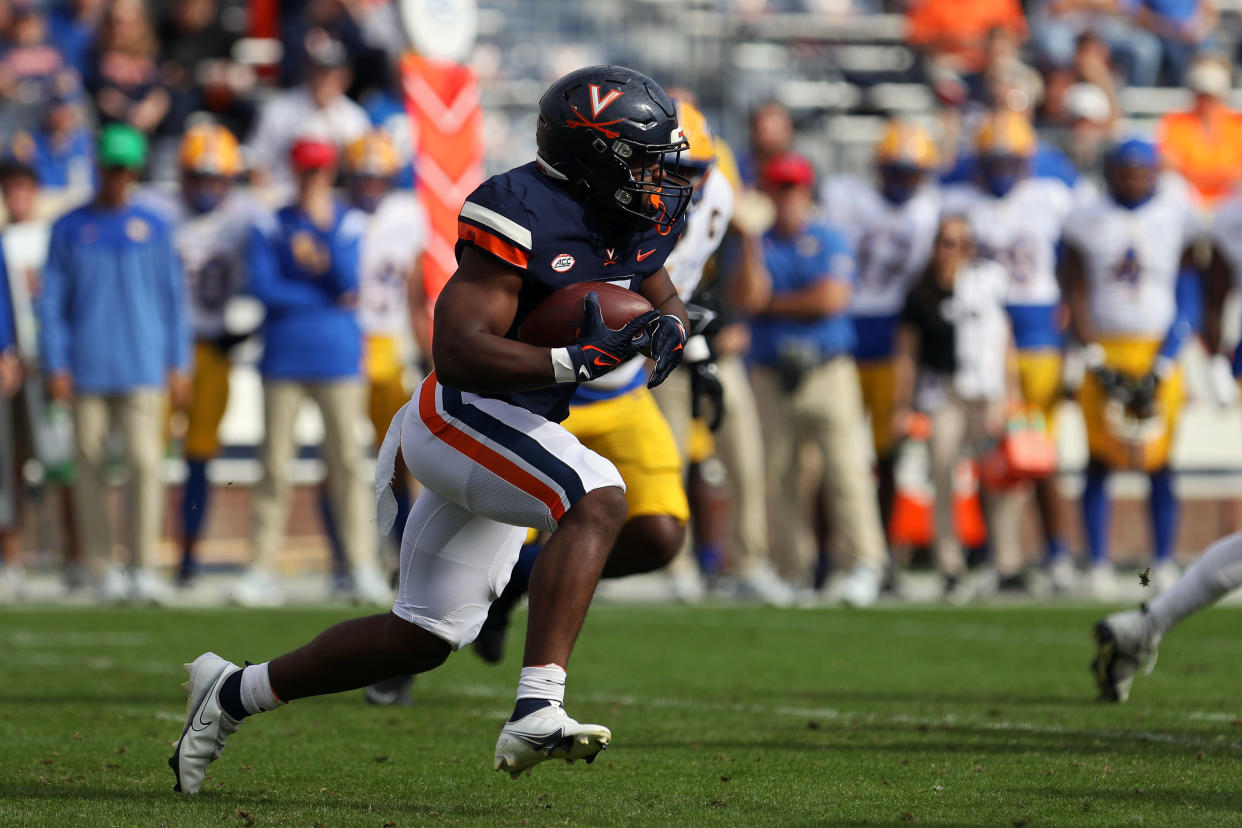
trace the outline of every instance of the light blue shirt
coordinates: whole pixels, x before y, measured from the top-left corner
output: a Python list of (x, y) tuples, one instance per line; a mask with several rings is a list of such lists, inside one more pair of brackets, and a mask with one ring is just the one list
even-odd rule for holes
[[(846, 238), (840, 231), (814, 220), (800, 233), (790, 238), (778, 235), (770, 229), (762, 239), (764, 260), (772, 281), (773, 295), (795, 292), (826, 280), (838, 280), (854, 285), (856, 281), (854, 251)], [(752, 337), (750, 360), (771, 367), (778, 367), (783, 352), (791, 348), (816, 350), (823, 359), (852, 353), (856, 344), (855, 328), (847, 309), (840, 313), (809, 320), (772, 315), (757, 315), (751, 319)]]

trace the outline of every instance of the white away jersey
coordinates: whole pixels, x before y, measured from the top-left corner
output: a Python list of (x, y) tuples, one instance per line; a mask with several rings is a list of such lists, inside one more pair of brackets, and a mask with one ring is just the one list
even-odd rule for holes
[(693, 205), (687, 215), (686, 229), (664, 264), (681, 300), (688, 301), (700, 282), (704, 268), (721, 243), (732, 217), (734, 208), (734, 193), (727, 177), (714, 165), (707, 174), (699, 202)]
[(1068, 216), (1076, 205), (1074, 192), (1060, 180), (1034, 177), (1021, 180), (1004, 196), (999, 198), (973, 185), (959, 186), (945, 191), (944, 214), (962, 214), (968, 219), (979, 255), (997, 262), (1006, 270), (1009, 278), (1007, 305), (1053, 305), (1061, 299), (1056, 273), (1056, 247)]
[(181, 260), (186, 279), (191, 311), (191, 326), (196, 339), (210, 339), (226, 334), (225, 309), (230, 299), (247, 289), (246, 256), (251, 230), (268, 212), (256, 199), (239, 190), (233, 190), (220, 206), (206, 214), (197, 214), (191, 211), (177, 192), (152, 189), (141, 192), (137, 200), (166, 219), (174, 229), (174, 243)]
[(1154, 339), (1164, 337), (1176, 313), (1176, 284), (1184, 251), (1193, 241), (1198, 230), (1197, 215), (1184, 187), (1173, 181), (1163, 181), (1156, 195), (1133, 211), (1119, 205), (1105, 194), (1071, 214), (1065, 227), (1065, 240), (1082, 255), (1087, 284), (1089, 310), (1095, 330), (1106, 336)]
[(408, 329), (409, 321), (407, 277), (426, 244), (426, 216), (420, 203), (412, 192), (394, 191), (385, 196), (373, 214), (368, 216), (360, 253), (360, 288), (359, 317), (363, 331), (368, 334), (398, 336)]
[(857, 279), (851, 304), (851, 314), (855, 316), (891, 316), (900, 312), (910, 286), (928, 262), (937, 228), (939, 213), (939, 192), (931, 186), (924, 186), (904, 204), (894, 205), (887, 201), (874, 186), (858, 177), (841, 175), (828, 178), (821, 192), (825, 216), (829, 223), (846, 234), (856, 252)]

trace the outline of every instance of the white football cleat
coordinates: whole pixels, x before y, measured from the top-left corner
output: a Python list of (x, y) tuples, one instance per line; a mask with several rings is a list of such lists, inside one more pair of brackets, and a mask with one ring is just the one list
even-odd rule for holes
[(240, 722), (227, 714), (221, 707), (218, 700), (219, 690), (226, 679), (241, 668), (211, 652), (200, 655), (193, 663), (184, 665), (190, 677), (182, 686), (189, 694), (186, 722), (182, 733), (168, 762), (177, 779), (174, 791), (189, 794), (197, 793), (201, 788), (207, 766), (220, 756), (226, 738), (236, 731)]
[(1118, 596), (1118, 585), (1115, 570), (1111, 562), (1105, 561), (1093, 565), (1089, 574), (1089, 590), (1091, 597), (1097, 600), (1108, 602), (1115, 601)]
[(796, 591), (788, 584), (765, 562), (760, 562), (753, 565), (741, 574), (738, 580), (738, 597), (757, 599), (771, 606), (778, 607), (792, 607), (797, 599)]
[(1074, 593), (1078, 590), (1080, 583), (1080, 575), (1072, 560), (1068, 554), (1060, 554), (1047, 568), (1047, 574), (1051, 583), (1052, 590), (1058, 595), (1069, 595)]
[(695, 568), (671, 571), (668, 576), (672, 599), (680, 603), (687, 604), (695, 604), (700, 603), (706, 598), (706, 589), (701, 576)]
[(131, 595), (133, 602), (140, 605), (169, 606), (173, 601), (173, 591), (170, 585), (151, 570), (145, 569), (134, 570)]
[(841, 600), (847, 606), (857, 608), (864, 608), (874, 606), (879, 596), (882, 580), (882, 574), (879, 569), (863, 564), (857, 564), (843, 580), (840, 593)]
[(376, 568), (360, 568), (353, 571), (353, 594), (359, 603), (391, 606), (393, 602), (393, 592), (389, 585), (389, 581)]
[(239, 577), (229, 592), (230, 599), (237, 604), (246, 607), (279, 607), (285, 603), (285, 593), (275, 578), (266, 570), (252, 567)]
[(129, 599), (131, 592), (131, 585), (130, 580), (125, 570), (118, 566), (109, 566), (96, 585), (97, 600), (103, 605), (115, 605), (123, 603)]
[(1181, 569), (1173, 560), (1166, 560), (1157, 564), (1152, 568), (1151, 577), (1151, 585), (1157, 595), (1166, 591), (1176, 584), (1182, 575)]
[(1156, 663), (1159, 638), (1153, 635), (1148, 625), (1149, 616), (1145, 605), (1138, 610), (1130, 610), (1111, 615), (1095, 624), (1093, 634), (1098, 648), (1097, 655), (1090, 668), (1095, 675), (1101, 701), (1127, 702), (1133, 681), (1139, 669), (1144, 668), (1144, 674), (1150, 674)]
[(611, 731), (605, 726), (594, 724), (581, 724), (569, 716), (559, 704), (552, 704), (531, 713), (516, 721), (507, 721), (496, 743), (494, 769), (506, 771), (515, 779), (538, 763), (551, 759), (564, 759), (571, 763), (582, 758), (588, 763), (593, 762), (599, 752), (607, 748), (611, 739)]

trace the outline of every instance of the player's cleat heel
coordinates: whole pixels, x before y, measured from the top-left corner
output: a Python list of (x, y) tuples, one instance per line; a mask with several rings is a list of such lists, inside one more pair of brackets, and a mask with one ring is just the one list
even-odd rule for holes
[(1157, 655), (1158, 638), (1148, 632), (1146, 607), (1114, 614), (1096, 623), (1092, 632), (1097, 648), (1096, 658), (1091, 662), (1090, 668), (1095, 677), (1100, 701), (1123, 702), (1128, 700), (1135, 676), (1141, 667), (1148, 675), (1154, 667)]
[(601, 751), (607, 749), (611, 739), (611, 731), (602, 725), (577, 723), (558, 705), (554, 704), (531, 713), (519, 720), (507, 722), (502, 730), (496, 746), (494, 768), (509, 773), (514, 780), (524, 771), (529, 773), (533, 766), (549, 759), (566, 759), (571, 763), (580, 758), (590, 764)]

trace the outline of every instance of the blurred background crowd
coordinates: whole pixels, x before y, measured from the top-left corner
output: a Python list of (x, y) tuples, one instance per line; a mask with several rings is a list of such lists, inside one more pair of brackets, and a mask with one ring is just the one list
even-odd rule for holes
[[(964, 602), (1001, 593), (1116, 598), (1118, 563), (1170, 585), (1180, 552), (1192, 553), (1235, 522), (1230, 496), (1242, 481), (1242, 439), (1225, 352), (1238, 333), (1228, 306), (1242, 164), (1242, 114), (1233, 107), (1239, 9), (1225, 0), (693, 0), (679, 3), (483, 0), (468, 64), (479, 80), (485, 170), (496, 173), (534, 158), (536, 102), (549, 81), (583, 64), (624, 63), (650, 75), (707, 116), (713, 159), (733, 189), (734, 216), (694, 298), (715, 316), (707, 330), (717, 383), (684, 458), (693, 543), (646, 594), (692, 601), (708, 596), (871, 605), (884, 593)], [(436, 288), (421, 273), (429, 242), (417, 150), (400, 64), (409, 47), (397, 6), (387, 0), (0, 0), (0, 190), (2, 194), (0, 325), (0, 601), (67, 595), (98, 601), (282, 603), (296, 582), (361, 602), (385, 602), (394, 545), (374, 532), (369, 481), (375, 450), (392, 416), (430, 369), (429, 316)], [(1124, 296), (1098, 284), (1100, 271), (1129, 282)], [(932, 570), (922, 594), (907, 573)]]

